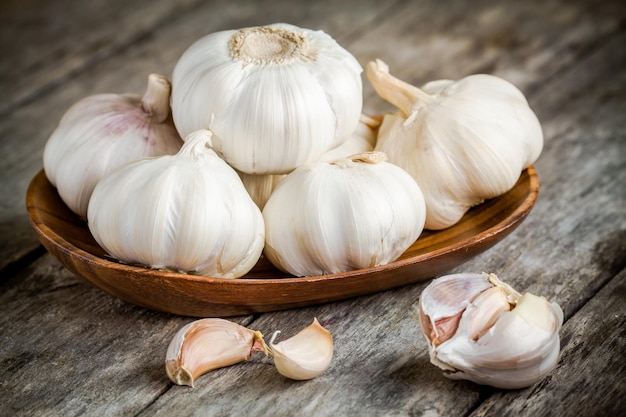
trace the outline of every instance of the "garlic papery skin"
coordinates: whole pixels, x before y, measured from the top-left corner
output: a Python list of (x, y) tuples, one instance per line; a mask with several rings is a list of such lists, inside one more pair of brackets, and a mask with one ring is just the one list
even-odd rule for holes
[[(421, 329), (428, 343), (431, 362), (445, 371), (444, 375), (453, 379), (465, 379), (481, 384), (508, 389), (515, 389), (529, 386), (543, 379), (556, 365), (560, 350), (559, 330), (563, 322), (563, 314), (558, 304), (528, 293), (522, 295), (501, 281), (493, 274), (456, 274), (434, 280), (423, 292), (420, 298), (419, 309)], [(456, 322), (456, 326), (445, 326), (450, 321)]]
[(442, 229), (457, 223), (468, 209), (488, 199), (499, 196), (512, 188), (520, 177), (521, 172), (538, 158), (543, 146), (543, 133), (539, 122), (524, 96), (515, 86), (500, 78), (486, 74), (471, 75), (457, 81), (441, 80), (428, 83), (420, 89), (392, 76), (384, 62), (378, 60), (367, 65), (367, 75), (378, 94), (399, 109), (394, 114), (386, 114), (379, 130), (375, 149), (387, 153), (391, 162), (403, 168), (415, 178), (423, 191), (427, 206), (426, 229)]
[(144, 157), (174, 154), (179, 150), (183, 142), (175, 128), (170, 115), (169, 101), (170, 95), (170, 83), (163, 75), (151, 74), (148, 78), (147, 90), (143, 97), (131, 94), (99, 94), (82, 99), (69, 108), (45, 145), (43, 157), (44, 170), (49, 181), (56, 187), (61, 198), (70, 209), (81, 217), (86, 218), (89, 199), (98, 180), (115, 169), (127, 163)]
[(292, 337), (279, 343), (273, 344), (280, 331), (276, 331), (273, 335), (270, 342), (270, 352), (274, 359), (275, 366), (280, 374), (288, 378), (296, 380), (307, 380), (312, 379), (320, 375), (328, 369), (332, 360), (333, 352), (333, 342), (332, 337), (329, 331), (319, 324), (318, 320), (315, 318), (312, 324), (308, 326)]
[(172, 78), (173, 89), (172, 98), (173, 118), (182, 137), (197, 129), (209, 128), (214, 132), (213, 147), (232, 166), (240, 171), (251, 174), (285, 174), (299, 166), (317, 161), (325, 152), (340, 145), (356, 128), (362, 108), (362, 68), (355, 58), (326, 33), (281, 23), (271, 25), (215, 32), (200, 39), (188, 48), (176, 64)]
[(386, 161), (386, 156), (378, 151), (356, 155), (330, 163), (317, 163), (298, 168), (284, 178), (272, 193), (263, 210), (266, 227), (265, 255), (277, 268), (296, 276), (311, 276), (337, 273), (383, 265), (396, 260), (419, 236), (423, 229), (425, 214), (424, 200), (418, 185), (405, 171)]
[(264, 224), (261, 212), (246, 191), (236, 172), (209, 147), (211, 134), (207, 129), (191, 133), (178, 154), (145, 159), (128, 164), (103, 178), (95, 187), (88, 209), (88, 223), (90, 231), (99, 245), (114, 258), (126, 263), (220, 278), (238, 278), (248, 272), (258, 260), (262, 251), (264, 239)]
[(174, 335), (167, 349), (165, 362), (166, 372), (171, 381), (179, 385), (186, 385), (193, 387), (194, 381), (200, 376), (212, 370), (229, 366), (249, 359), (254, 352), (264, 352), (267, 356), (269, 352), (261, 333), (227, 320), (215, 318), (208, 318), (194, 321), (184, 326)]

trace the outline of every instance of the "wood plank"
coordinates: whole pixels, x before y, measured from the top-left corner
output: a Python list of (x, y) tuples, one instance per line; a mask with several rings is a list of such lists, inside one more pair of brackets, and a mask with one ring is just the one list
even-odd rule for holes
[(626, 399), (623, 395), (626, 389), (626, 319), (623, 306), (626, 299), (626, 271), (623, 271), (606, 284), (598, 294), (569, 320), (561, 331), (562, 338), (560, 363), (551, 375), (533, 389), (503, 394), (499, 393), (487, 399), (471, 416), (532, 415), (543, 415), (566, 416), (576, 415), (587, 416), (617, 416), (626, 414)]
[(0, 55), (4, 58), (0, 62), (0, 89), (2, 96), (0, 103), (0, 114), (4, 114), (16, 106), (29, 101), (92, 64), (120, 50), (152, 32), (171, 16), (193, 7), (198, 0), (182, 0), (174, 2), (158, 1), (91, 0), (87, 1), (75, 0), (64, 1), (61, 8), (57, 2), (41, 0), (25, 1), (4, 1), (0, 6)]

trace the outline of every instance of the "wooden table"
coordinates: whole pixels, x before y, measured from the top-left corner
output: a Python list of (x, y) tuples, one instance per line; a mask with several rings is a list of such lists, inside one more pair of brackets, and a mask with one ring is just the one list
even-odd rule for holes
[[(626, 4), (620, 0), (388, 1), (167, 0), (13, 0), (0, 4), (0, 148), (1, 152), (0, 267), (0, 416), (185, 416), (190, 415), (439, 416), (500, 415), (606, 416), (626, 413), (626, 151)], [(82, 98), (100, 92), (143, 92), (147, 73), (158, 72), (169, 76), (179, 56), (194, 40), (213, 31), (280, 22), (326, 31), (355, 55), (362, 65), (378, 57), (387, 62), (397, 76), (418, 85), (433, 79), (457, 78), (473, 73), (492, 73), (515, 83), (525, 94), (545, 129), (545, 147), (536, 167), (542, 184), (537, 204), (525, 222), (505, 240), (451, 272), (492, 271), (519, 290), (543, 295), (559, 303), (565, 312), (559, 364), (547, 378), (528, 389), (505, 391), (447, 379), (430, 361), (412, 310), (427, 282), (341, 302), (232, 319), (267, 334), (278, 328), (289, 336), (318, 316), (334, 335), (335, 353), (330, 370), (308, 383), (287, 380), (276, 373), (269, 358), (254, 356), (249, 362), (220, 370), (198, 379), (194, 388), (171, 385), (164, 371), (164, 353), (175, 331), (193, 319), (143, 309), (115, 299), (67, 271), (40, 246), (26, 215), (24, 200), (28, 183), (42, 167), (42, 148), (67, 107)], [(365, 112), (371, 114), (390, 110), (365, 81)]]

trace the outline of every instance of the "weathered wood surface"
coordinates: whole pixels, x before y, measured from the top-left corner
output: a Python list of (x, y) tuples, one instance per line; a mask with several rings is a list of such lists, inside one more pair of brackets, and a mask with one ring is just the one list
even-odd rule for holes
[[(447, 1), (343, 2), (233, 1), (67, 2), (34, 0), (5, 2), (0, 8), (1, 37), (0, 188), (0, 266), (2, 273), (0, 300), (0, 415), (46, 416), (51, 415), (316, 415), (405, 416), (428, 415), (617, 415), (626, 413), (626, 319), (625, 315), (626, 213), (626, 8), (621, 1)], [(101, 92), (143, 92), (148, 72), (170, 74), (178, 56), (197, 38), (212, 31), (280, 21), (327, 30), (363, 64), (376, 57), (385, 60), (397, 75), (415, 83), (482, 72), (497, 74), (517, 84), (526, 94), (543, 125), (546, 138), (544, 151), (536, 165), (541, 181), (539, 200), (527, 220), (504, 241), (455, 271), (492, 271), (520, 290), (541, 294), (560, 303), (565, 313), (560, 364), (544, 381), (524, 390), (504, 391), (446, 379), (429, 361), (412, 309), (426, 283), (330, 304), (235, 319), (268, 335), (278, 328), (288, 337), (316, 317), (333, 333), (336, 348), (332, 366), (323, 376), (308, 382), (290, 382), (276, 373), (269, 359), (257, 354), (248, 362), (199, 378), (194, 389), (170, 385), (163, 367), (165, 349), (175, 331), (191, 319), (141, 309), (108, 296), (62, 268), (58, 262), (41, 250), (25, 216), (24, 193), (31, 178), (40, 170), (43, 145), (66, 108), (82, 97)], [(366, 111), (372, 113), (389, 109), (365, 82)]]

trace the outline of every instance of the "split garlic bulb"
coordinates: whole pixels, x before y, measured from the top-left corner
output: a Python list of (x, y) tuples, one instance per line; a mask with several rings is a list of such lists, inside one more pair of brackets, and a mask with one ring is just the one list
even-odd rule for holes
[(145, 157), (177, 153), (183, 143), (169, 115), (170, 83), (165, 77), (152, 73), (148, 79), (147, 91), (143, 97), (131, 94), (99, 94), (85, 98), (76, 103), (65, 113), (56, 129), (46, 143), (43, 158), (44, 170), (49, 181), (56, 187), (61, 198), (71, 210), (86, 219), (88, 203), (94, 188), (100, 178), (124, 164)]
[(512, 188), (520, 177), (521, 172), (538, 158), (543, 146), (543, 135), (540, 124), (524, 96), (515, 86), (500, 78), (489, 75), (471, 75), (458, 81), (442, 80), (431, 82), (419, 89), (390, 75), (388, 68), (381, 60), (368, 63), (367, 75), (378, 94), (399, 109), (396, 113), (385, 115), (378, 135), (376, 149), (387, 153), (390, 161), (400, 166), (413, 176), (423, 191), (427, 208), (426, 229), (442, 229), (457, 223), (468, 209), (487, 199), (503, 194)]
[(127, 263), (221, 278), (237, 278), (248, 272), (258, 260), (262, 251), (264, 239), (264, 226), (261, 212), (249, 196), (236, 172), (209, 148), (211, 133), (206, 129), (191, 134), (177, 154), (145, 159), (128, 164), (103, 178), (95, 187), (88, 209), (88, 226), (96, 241), (113, 257)]
[(303, 164), (317, 161), (323, 153), (340, 145), (356, 128), (362, 108), (362, 68), (356, 59), (327, 34), (286, 24), (273, 25), (222, 31), (210, 34), (198, 40), (184, 53), (175, 66), (172, 79), (172, 106), (175, 125), (183, 137), (196, 129), (209, 128), (214, 132), (213, 147), (232, 166), (240, 171), (251, 174), (284, 174)]
[(477, 383), (501, 388), (512, 389), (527, 387), (544, 378), (557, 364), (560, 349), (559, 330), (563, 322), (563, 313), (558, 304), (528, 293), (522, 295), (500, 280), (493, 274), (453, 274), (433, 280), (423, 291), (419, 303), (420, 324), (429, 348), (431, 362), (445, 371), (445, 375), (452, 379), (466, 379)]
[(394, 261), (416, 240), (423, 230), (425, 215), (424, 200), (419, 187), (412, 177), (400, 168), (387, 162), (384, 153), (372, 152), (357, 155), (330, 163), (318, 163), (301, 167), (286, 176), (275, 189), (266, 204), (263, 213), (266, 224), (266, 238), (265, 255), (277, 268), (296, 276), (310, 276), (337, 273), (381, 265)]

